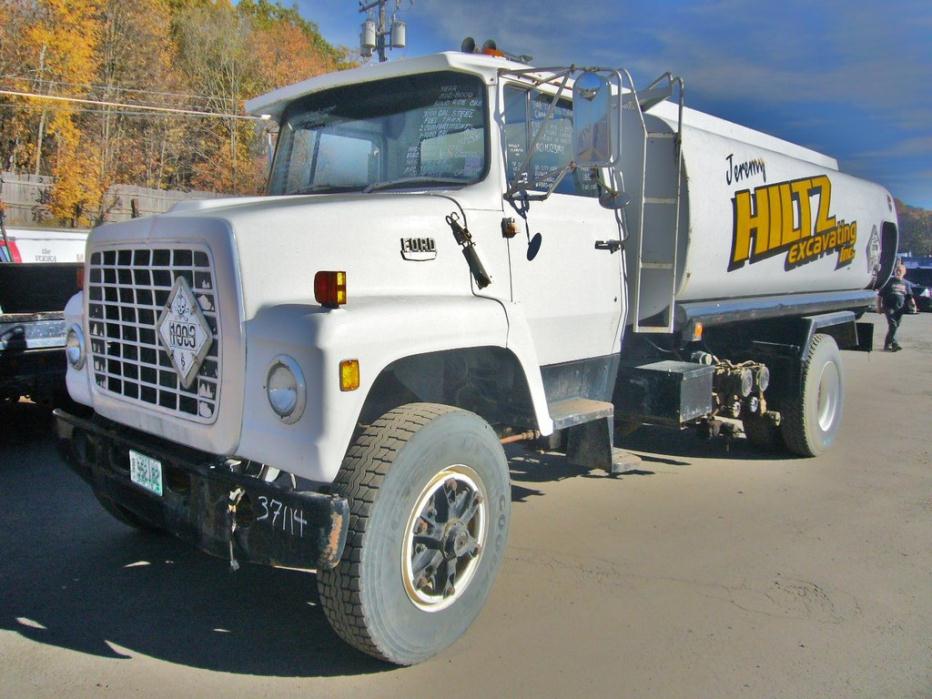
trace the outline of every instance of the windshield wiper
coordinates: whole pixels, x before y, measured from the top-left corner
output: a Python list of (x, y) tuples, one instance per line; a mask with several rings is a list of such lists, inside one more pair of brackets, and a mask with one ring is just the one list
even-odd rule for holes
[(314, 184), (293, 191), (288, 193), (293, 195), (308, 194), (333, 193), (357, 192), (361, 190), (359, 185), (340, 185)]
[(408, 185), (427, 184), (444, 184), (463, 185), (468, 184), (461, 179), (446, 177), (420, 176), (411, 176), (373, 183), (362, 189), (363, 193), (369, 193), (373, 191)]

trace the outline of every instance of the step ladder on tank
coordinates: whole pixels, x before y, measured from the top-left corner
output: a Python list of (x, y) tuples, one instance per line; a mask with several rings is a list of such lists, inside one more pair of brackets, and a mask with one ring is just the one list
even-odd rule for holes
[[(624, 95), (625, 107), (637, 112), (643, 142), (640, 146), (640, 173), (633, 173), (640, 183), (633, 195), (631, 206), (635, 207), (632, 218), (635, 256), (631, 303), (632, 330), (637, 333), (671, 333), (674, 325), (674, 297), (676, 289), (677, 259), (680, 212), (682, 165), (681, 139), (685, 86), (682, 78), (666, 72), (644, 89)], [(649, 130), (643, 113), (671, 97), (678, 108), (675, 131)], [(649, 291), (651, 295), (662, 295), (665, 305), (662, 311), (642, 318), (643, 297)]]

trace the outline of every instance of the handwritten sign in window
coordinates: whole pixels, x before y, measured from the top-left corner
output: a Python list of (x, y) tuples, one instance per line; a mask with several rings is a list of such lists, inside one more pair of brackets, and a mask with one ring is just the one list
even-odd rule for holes
[[(553, 96), (543, 93), (515, 87), (505, 87), (505, 146), (506, 170), (510, 181), (526, 177), (526, 186), (533, 190), (547, 190), (573, 158), (573, 129), (571, 104), (566, 100), (560, 100), (553, 107), (552, 118), (547, 118), (551, 111)], [(587, 172), (571, 171), (564, 176), (554, 191), (558, 193), (588, 196), (597, 196), (597, 185)], [(534, 151), (524, 173), (519, 172), (526, 158), (530, 143), (535, 142)]]

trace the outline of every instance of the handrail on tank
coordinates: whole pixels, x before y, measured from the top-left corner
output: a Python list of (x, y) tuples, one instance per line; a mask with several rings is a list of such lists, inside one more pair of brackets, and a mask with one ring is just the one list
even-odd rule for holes
[[(682, 134), (683, 113), (685, 98), (685, 80), (680, 76), (674, 76), (671, 71), (666, 71), (649, 84), (645, 90), (645, 92), (649, 91), (656, 87), (666, 78), (668, 85), (676, 84), (679, 87), (677, 105), (678, 103), (678, 127), (677, 131), (678, 137)], [(673, 91), (671, 86), (671, 97)]]

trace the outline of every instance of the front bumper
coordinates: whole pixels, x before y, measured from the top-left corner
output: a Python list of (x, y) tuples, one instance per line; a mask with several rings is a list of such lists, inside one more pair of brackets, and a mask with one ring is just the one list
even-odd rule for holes
[[(55, 409), (59, 446), (68, 463), (101, 496), (106, 497), (148, 524), (161, 528), (210, 554), (237, 561), (298, 568), (332, 568), (339, 562), (346, 539), (349, 521), (349, 505), (343, 497), (286, 488), (232, 471), (224, 458), (191, 449), (125, 427), (97, 416), (86, 420)], [(130, 480), (129, 449), (158, 460), (162, 466), (163, 495), (155, 495)]]

